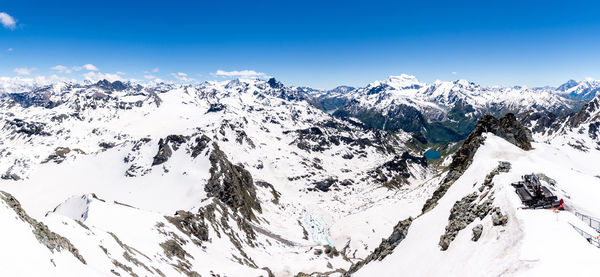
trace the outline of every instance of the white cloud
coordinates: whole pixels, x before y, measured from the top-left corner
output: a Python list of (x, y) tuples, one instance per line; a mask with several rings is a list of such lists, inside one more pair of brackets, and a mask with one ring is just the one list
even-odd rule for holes
[(144, 78), (147, 79), (156, 79), (157, 77), (153, 75), (144, 75)]
[(12, 52), (13, 50), (13, 48), (8, 48), (7, 50), (8, 52)]
[(8, 29), (13, 30), (16, 28), (16, 20), (10, 15), (4, 12), (0, 12), (0, 22), (3, 26), (4, 27)]
[(99, 69), (95, 66), (92, 64), (84, 64), (86, 65), (78, 66), (73, 67), (73, 70), (76, 71), (80, 71), (86, 69), (84, 70), (93, 71), (98, 71)]
[(188, 78), (188, 76), (187, 74), (182, 72), (177, 72), (179, 73), (171, 73), (170, 75), (174, 78), (180, 81), (184, 82), (188, 82), (195, 81), (195, 79), (193, 78)]
[(83, 74), (83, 76), (86, 80), (93, 81), (93, 82), (105, 79), (112, 82), (119, 80), (123, 80), (121, 76), (117, 74), (106, 73), (96, 72), (90, 72)]
[(216, 72), (211, 75), (222, 77), (243, 77), (247, 78), (254, 77), (264, 77), (268, 76), (266, 74), (261, 72), (257, 72), (253, 70), (246, 70), (236, 71), (238, 70), (231, 71), (217, 70)]
[(57, 65), (51, 68), (51, 69), (59, 72), (60, 73), (70, 73), (73, 71), (67, 67), (63, 65)]
[[(85, 64), (81, 66), (74, 66), (69, 68), (69, 67), (62, 65), (57, 65), (51, 68), (53, 70), (57, 71), (61, 73), (66, 73), (68, 74), (73, 72), (74, 71), (80, 71), (84, 70), (91, 71), (97, 71), (99, 70), (95, 65), (91, 64)], [(117, 72), (117, 74), (121, 73), (123, 72)]]
[(29, 75), (34, 71), (38, 69), (34, 68), (29, 68), (23, 67), (25, 68), (15, 68), (13, 71), (18, 74), (21, 75)]
[(84, 69), (91, 71), (98, 71), (99, 69), (95, 66), (91, 64), (86, 64), (82, 67), (84, 67)]
[(159, 72), (159, 68), (157, 67), (156, 67), (151, 71), (155, 73)]
[(453, 75), (457, 75), (457, 72), (452, 72)]
[(119, 71), (115, 73), (118, 75), (126, 75), (126, 73), (124, 72)]

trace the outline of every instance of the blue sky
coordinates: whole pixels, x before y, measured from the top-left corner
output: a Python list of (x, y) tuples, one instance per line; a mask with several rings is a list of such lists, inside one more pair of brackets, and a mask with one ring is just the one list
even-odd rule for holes
[(327, 89), (339, 85), (362, 86), (372, 81), (403, 73), (415, 75), (422, 81), (465, 79), (486, 85), (557, 85), (569, 79), (600, 78), (600, 1), (482, 1), (327, 1), (226, 1), (34, 1), (3, 1), (0, 6), (0, 76), (29, 76), (54, 74), (82, 80), (83, 75), (119, 74), (124, 78), (142, 79), (153, 76), (166, 80), (184, 79), (211, 80), (253, 71), (275, 77), (288, 85), (303, 85)]

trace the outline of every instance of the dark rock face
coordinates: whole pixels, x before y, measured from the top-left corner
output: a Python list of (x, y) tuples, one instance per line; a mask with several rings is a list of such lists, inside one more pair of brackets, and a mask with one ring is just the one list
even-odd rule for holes
[(319, 181), (315, 183), (315, 187), (320, 190), (324, 192), (325, 192), (329, 191), (331, 186), (337, 183), (339, 181), (335, 178), (331, 177), (327, 178), (327, 179)]
[(373, 109), (365, 109), (360, 107), (360, 103), (353, 101), (349, 101), (345, 105), (334, 112), (333, 115), (339, 117), (344, 118), (352, 116), (357, 118), (366, 125), (372, 128), (383, 130), (395, 131), (400, 129), (409, 132), (418, 132), (427, 126), (427, 120), (420, 111), (411, 106), (401, 104), (388, 111), (387, 115), (385, 117), (380, 111)]
[(72, 255), (84, 264), (87, 264), (85, 260), (79, 253), (77, 248), (67, 239), (53, 232), (44, 224), (30, 217), (22, 208), (19, 202), (13, 196), (6, 192), (0, 191), (0, 200), (5, 202), (16, 214), (21, 220), (31, 225), (33, 233), (39, 242), (47, 247), (52, 251), (61, 251), (65, 249), (73, 254)]
[(50, 136), (50, 133), (45, 131), (46, 125), (40, 122), (27, 122), (20, 119), (14, 119), (11, 121), (7, 120), (6, 125), (13, 127), (17, 133), (21, 133), (30, 136), (34, 135), (45, 136)]
[[(318, 124), (310, 128), (282, 132), (285, 134), (296, 133), (297, 137), (294, 142), (298, 148), (308, 152), (322, 152), (330, 149), (334, 146), (347, 145), (350, 151), (343, 154), (345, 159), (351, 159), (356, 156), (365, 157), (366, 153), (363, 150), (368, 147), (375, 147), (377, 151), (388, 153), (393, 152), (393, 148), (389, 145), (396, 140), (385, 132), (375, 131), (372, 137), (358, 137), (365, 132), (374, 131), (366, 126), (352, 121), (347, 121), (343, 124), (334, 120), (330, 120)], [(359, 128), (353, 130), (348, 124), (351, 124)]]
[(204, 135), (200, 136), (202, 137), (198, 137), (195, 139), (196, 145), (193, 146), (191, 150), (192, 150), (192, 157), (195, 158), (203, 152), (209, 145), (210, 139), (208, 136)]
[(108, 142), (101, 142), (100, 144), (99, 142), (99, 147), (106, 149), (109, 149), (114, 147), (115, 145), (114, 143)]
[(251, 174), (241, 166), (235, 165), (228, 160), (225, 154), (221, 151), (216, 143), (213, 143), (213, 149), (209, 158), (212, 166), (210, 170), (211, 177), (205, 187), (205, 190), (209, 196), (217, 198), (231, 208), (240, 212), (247, 220), (252, 220), (255, 216), (253, 211), (257, 211), (261, 212), (261, 207), (259, 202), (256, 198), (256, 191)]
[[(459, 101), (448, 114), (448, 118), (429, 118), (416, 108), (405, 104), (396, 104), (386, 108), (387, 112), (384, 114), (381, 110), (373, 108), (365, 108), (356, 100), (350, 100), (333, 113), (334, 116), (344, 118), (351, 117), (355, 117), (369, 127), (387, 131), (394, 131), (401, 130), (412, 133), (419, 133), (418, 140), (424, 143), (430, 141), (435, 143), (452, 142), (460, 141), (466, 137), (473, 128), (475, 123), (475, 118), (464, 116), (468, 113), (471, 113), (472, 107)], [(378, 90), (375, 86), (371, 91)]]
[[(533, 133), (539, 133), (550, 132), (547, 134), (552, 134), (558, 127), (557, 121), (565, 118), (559, 116), (554, 113), (548, 112), (549, 113), (541, 112), (533, 112), (522, 115), (521, 122), (531, 129)], [(535, 125), (532, 125), (531, 122), (535, 122)]]
[[(575, 128), (579, 127), (583, 123), (591, 119), (593, 115), (597, 114), (600, 109), (600, 97), (596, 97), (582, 107), (582, 109), (568, 118), (567, 123), (570, 127)], [(600, 120), (600, 117), (595, 119)]]
[(479, 137), (483, 132), (490, 132), (525, 150), (531, 150), (532, 133), (520, 123), (516, 118), (514, 114), (510, 113), (498, 120), (492, 116), (487, 115), (478, 121), (475, 129), (467, 139), (467, 140), (474, 134)]
[(7, 94), (8, 97), (23, 107), (26, 108), (33, 106), (43, 107), (44, 108), (51, 109), (61, 104), (60, 102), (55, 102), (50, 100), (50, 94), (48, 90), (52, 87), (45, 87), (39, 88), (34, 90), (30, 92), (18, 93), (13, 93)]
[(465, 140), (462, 145), (453, 156), (452, 163), (448, 166), (449, 170), (446, 176), (442, 181), (439, 188), (434, 192), (431, 198), (427, 200), (422, 210), (424, 213), (434, 207), (439, 199), (445, 194), (448, 189), (462, 174), (471, 164), (476, 151), (483, 143), (485, 139), (482, 134), (486, 132), (490, 132), (505, 139), (515, 145), (525, 150), (531, 150), (531, 132), (520, 123), (513, 114), (508, 114), (499, 120), (488, 114), (479, 120), (473, 132)]
[(592, 139), (597, 140), (600, 134), (600, 122), (594, 122), (596, 123), (591, 123), (589, 126), (588, 134)]
[[(159, 148), (157, 154), (154, 156), (152, 166), (161, 164), (167, 161), (171, 157), (173, 150), (177, 150), (181, 144), (185, 143), (189, 138), (181, 135), (168, 135), (167, 138), (159, 140)], [(173, 149), (170, 149), (172, 145)]]
[(427, 161), (425, 157), (414, 156), (407, 152), (404, 152), (400, 155), (396, 155), (393, 159), (374, 169), (369, 172), (369, 175), (377, 181), (383, 184), (387, 187), (393, 188), (397, 188), (408, 182), (407, 180), (411, 175), (408, 168), (410, 163), (420, 165), (423, 167), (427, 167)]
[(194, 214), (190, 212), (181, 210), (177, 211), (173, 217), (166, 216), (165, 218), (171, 223), (176, 226), (179, 230), (191, 237), (195, 237), (200, 241), (208, 241), (208, 227), (204, 220), (204, 217), (200, 214)]
[(214, 112), (218, 112), (221, 111), (225, 109), (225, 105), (218, 103), (214, 104), (210, 104), (210, 106), (207, 112), (208, 113)]
[(51, 117), (51, 121), (54, 122), (56, 122), (61, 123), (69, 118), (69, 116), (65, 114), (59, 114), (61, 115), (56, 115)]
[[(561, 114), (558, 116), (542, 112), (538, 112), (525, 115), (521, 120), (525, 124), (535, 133), (540, 133), (546, 135), (552, 135), (559, 132), (567, 134), (572, 131), (582, 134), (586, 133), (593, 140), (597, 140), (600, 136), (600, 95), (596, 97), (584, 104), (580, 110), (571, 114)], [(568, 144), (577, 149), (583, 151), (587, 151), (590, 147), (583, 144), (577, 139), (573, 139)], [(600, 140), (597, 144), (596, 149), (600, 149)], [(588, 124), (587, 128), (584, 124)]]
[(158, 153), (154, 156), (152, 165), (154, 166), (157, 165), (161, 164), (165, 162), (170, 158), (172, 154), (172, 150), (168, 144), (161, 138), (159, 141), (159, 148)]
[(360, 261), (351, 266), (349, 270), (343, 275), (347, 277), (359, 270), (363, 266), (369, 262), (377, 260), (381, 261), (388, 255), (392, 253), (397, 246), (406, 236), (409, 228), (414, 218), (409, 218), (399, 222), (394, 228), (392, 233), (387, 239), (383, 239), (380, 245), (368, 256), (362, 261)]
[(128, 88), (128, 86), (122, 82), (120, 81), (111, 82), (105, 79), (97, 82), (94, 86), (104, 90), (108, 92), (118, 91), (122, 91)]
[(354, 182), (352, 180), (348, 179), (344, 179), (340, 184), (340, 185), (345, 186), (350, 186), (354, 184)]
[(267, 82), (267, 83), (271, 88), (278, 89), (284, 88), (284, 85), (280, 82), (278, 81), (274, 78), (270, 78)]
[(324, 245), (324, 252), (327, 256), (331, 258), (335, 256), (339, 256), (340, 253), (339, 252), (335, 247), (331, 247), (330, 245)]

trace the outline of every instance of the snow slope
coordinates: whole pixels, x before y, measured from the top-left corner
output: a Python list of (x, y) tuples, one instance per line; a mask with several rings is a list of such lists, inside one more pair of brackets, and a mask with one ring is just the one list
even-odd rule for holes
[[(136, 266), (103, 243), (114, 234), (125, 244), (145, 254), (137, 256), (151, 270), (154, 266), (169, 277), (179, 262), (192, 265), (189, 270), (208, 276), (212, 272), (232, 276), (255, 276), (270, 271), (277, 276), (293, 276), (300, 272), (341, 272), (356, 260), (368, 255), (382, 237), (388, 236), (392, 225), (403, 216), (416, 214), (434, 183), (431, 179), (433, 169), (400, 157), (403, 152), (412, 153), (405, 144), (411, 137), (402, 131), (392, 134), (366, 128), (359, 123), (339, 120), (313, 107), (306, 101), (294, 99), (294, 91), (273, 81), (237, 80), (229, 82), (209, 82), (195, 86), (159, 85), (145, 87), (126, 83), (66, 84), (45, 89), (42, 94), (36, 93), (1, 98), (3, 120), (0, 171), (4, 172), (0, 188), (13, 194), (30, 214), (73, 241), (82, 253), (95, 258), (89, 267), (124, 271), (117, 264), (127, 265), (138, 275), (148, 271), (142, 266)], [(213, 160), (218, 148), (225, 155), (225, 159), (251, 174), (256, 203), (238, 202), (238, 190), (227, 191), (223, 176), (213, 181), (213, 174), (223, 168)], [(199, 245), (191, 242), (190, 235), (173, 231), (173, 225), (164, 220), (179, 211), (190, 212), (195, 220), (184, 224), (206, 231), (208, 238)], [(170, 238), (195, 259), (170, 259), (161, 245), (172, 231), (183, 239)], [(388, 207), (411, 206), (405, 213), (370, 219)], [(325, 250), (325, 245), (335, 247), (342, 255), (314, 254), (315, 249)], [(382, 166), (390, 160), (400, 161), (406, 168)], [(241, 211), (249, 204), (254, 216), (247, 217)], [(101, 256), (99, 244), (108, 249), (109, 257)], [(94, 231), (87, 231), (73, 220), (80, 221)], [(219, 184), (209, 191), (206, 184), (214, 181)], [(396, 189), (385, 188), (384, 184), (393, 185)]]
[[(572, 212), (577, 211), (596, 216), (600, 215), (600, 205), (594, 200), (600, 191), (600, 179), (595, 176), (600, 170), (597, 165), (584, 162), (600, 158), (597, 153), (574, 152), (542, 143), (533, 143), (534, 150), (525, 151), (489, 133), (484, 145), (477, 150), (472, 164), (467, 170), (450, 188), (435, 208), (414, 220), (406, 237), (391, 254), (381, 261), (369, 263), (357, 272), (354, 276), (396, 276), (400, 273), (410, 276), (542, 276), (552, 275), (597, 276), (596, 264), (600, 256), (600, 250), (590, 244), (574, 230), (570, 224), (575, 225), (594, 235), (599, 235), (577, 218)], [(493, 180), (494, 206), (499, 207), (509, 217), (506, 226), (493, 226), (489, 215), (482, 220), (477, 219), (459, 233), (446, 251), (441, 251), (438, 243), (448, 222), (450, 210), (456, 201), (477, 190), (487, 174), (495, 168), (501, 160), (512, 163), (511, 172), (498, 174)], [(521, 202), (510, 183), (520, 181), (520, 175), (532, 173), (544, 173), (556, 181), (556, 186), (551, 189), (560, 197), (565, 199), (568, 210), (556, 213), (551, 210), (523, 210)], [(483, 224), (483, 233), (477, 242), (471, 241), (471, 229), (478, 224)]]

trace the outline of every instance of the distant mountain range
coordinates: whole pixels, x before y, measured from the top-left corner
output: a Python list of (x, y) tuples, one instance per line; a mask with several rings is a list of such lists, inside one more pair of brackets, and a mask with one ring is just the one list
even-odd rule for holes
[[(280, 96), (290, 100), (306, 100), (316, 107), (339, 117), (355, 117), (368, 126), (377, 129), (394, 131), (399, 129), (419, 135), (434, 143), (454, 142), (464, 139), (474, 127), (475, 122), (485, 114), (500, 116), (510, 112), (519, 115), (532, 112), (547, 114), (551, 117), (565, 115), (578, 110), (586, 102), (594, 98), (600, 89), (600, 81), (588, 79), (581, 81), (570, 80), (556, 88), (550, 87), (537, 88), (515, 87), (485, 87), (465, 80), (447, 81), (436, 81), (429, 84), (420, 82), (416, 77), (404, 74), (397, 76), (390, 76), (387, 80), (377, 81), (360, 88), (340, 86), (330, 90), (320, 90), (307, 87), (287, 87), (274, 79), (267, 81), (268, 86), (279, 91)], [(72, 88), (94, 87), (105, 88), (111, 91), (132, 88), (139, 90), (164, 90), (184, 85), (169, 83), (137, 84), (117, 81), (113, 83), (103, 81), (93, 84), (89, 82), (79, 83), (63, 83), (46, 80), (39, 81), (18, 78), (10, 79), (4, 78), (0, 91), (24, 103), (44, 102), (41, 92), (53, 91), (58, 92)], [(229, 87), (240, 84), (240, 79), (228, 82)], [(53, 105), (49, 99), (47, 105)]]

